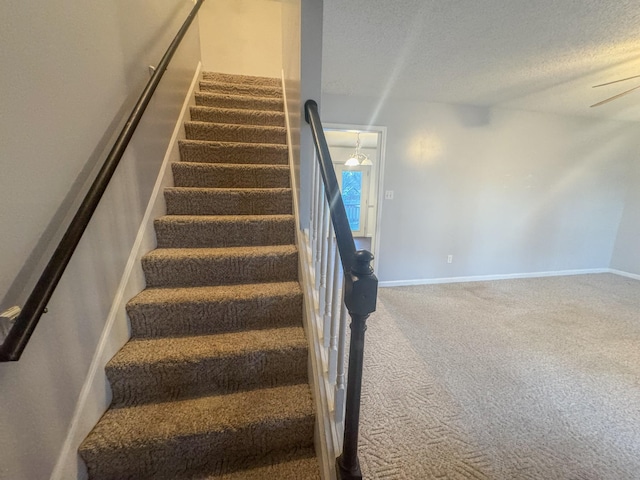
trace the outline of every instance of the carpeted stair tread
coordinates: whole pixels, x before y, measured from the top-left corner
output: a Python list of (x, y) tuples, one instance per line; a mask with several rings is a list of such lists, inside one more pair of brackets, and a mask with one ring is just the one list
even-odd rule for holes
[(253, 76), (212, 72), (203, 72), (203, 80), (210, 81), (228, 83), (236, 83), (252, 85), (281, 86), (281, 79), (275, 77)]
[(266, 110), (284, 112), (284, 107), (282, 98), (272, 97), (263, 97), (236, 95), (209, 92), (195, 92), (195, 104), (198, 106), (206, 106), (222, 108), (248, 109), (255, 110)]
[(292, 281), (297, 279), (298, 254), (295, 245), (278, 245), (274, 246), (262, 246), (215, 248), (198, 248), (156, 249), (143, 256), (142, 265), (148, 287), (180, 287), (230, 284)]
[(288, 161), (288, 146), (279, 144), (263, 144), (236, 142), (226, 142), (190, 140), (179, 140), (179, 147), (182, 161), (189, 162), (236, 164), (254, 164), (287, 165)]
[(302, 325), (304, 298), (298, 279), (298, 258), (281, 79), (204, 72), (194, 107), (190, 107), (191, 120), (184, 123), (185, 139), (179, 140), (180, 162), (172, 164), (173, 186), (163, 189), (167, 214), (154, 220), (157, 248), (140, 259), (147, 287), (126, 304), (132, 337), (105, 366), (113, 397), (111, 406), (79, 448), (91, 480), (257, 480), (320, 479), (320, 470), (314, 450), (315, 411), (308, 382), (308, 345)]
[(255, 188), (246, 189), (238, 188), (217, 189), (207, 188), (178, 187), (165, 188), (164, 194), (166, 203), (167, 214), (172, 215), (274, 215), (292, 214), (292, 189), (282, 188), (259, 189)]
[(208, 396), (177, 401), (147, 404), (139, 406), (109, 409), (80, 447), (80, 452), (87, 464), (91, 479), (170, 479), (191, 473), (219, 471), (224, 463), (247, 462), (243, 457), (256, 458), (267, 456), (279, 450), (305, 450), (313, 446), (314, 413), (310, 389), (306, 383), (216, 396)]
[(281, 245), (295, 243), (295, 218), (291, 215), (232, 215), (220, 216), (196, 215), (170, 215), (157, 218), (154, 222), (158, 248), (209, 248), (239, 246)]
[(261, 85), (254, 85), (242, 83), (232, 83), (203, 80), (199, 84), (201, 92), (212, 92), (226, 94), (247, 96), (254, 97), (262, 97), (277, 98), (282, 101), (282, 90), (281, 86)]
[(284, 165), (250, 165), (216, 164), (193, 162), (174, 162), (172, 166), (175, 187), (227, 188), (286, 188), (290, 187), (289, 167)]
[(252, 330), (212, 335), (200, 335), (196, 336), (146, 339), (134, 339), (127, 343), (110, 361), (106, 368), (113, 369), (122, 369), (130, 365), (156, 363), (196, 362), (203, 358), (220, 357), (270, 350), (288, 350), (294, 348), (307, 348), (303, 330), (300, 326), (271, 329)]
[(143, 339), (129, 341), (107, 364), (106, 370), (112, 389), (114, 406), (130, 405), (171, 400), (208, 394), (226, 394), (244, 390), (302, 383), (306, 380), (308, 351), (303, 329), (299, 326), (270, 329), (252, 330), (212, 335)]
[(208, 334), (212, 334), (253, 329), (299, 326), (302, 315), (302, 291), (298, 282), (271, 282), (269, 283), (229, 285), (182, 288), (149, 288), (142, 291), (127, 303), (127, 310), (131, 323), (132, 337), (153, 337)]
[(187, 139), (198, 140), (220, 141), (233, 142), (256, 143), (286, 144), (286, 129), (283, 127), (251, 125), (244, 125), (191, 121), (190, 121), (184, 123)]
[(253, 125), (276, 126), (285, 127), (285, 118), (283, 112), (273, 111), (242, 109), (222, 108), (198, 106), (194, 106), (190, 108), (191, 120), (208, 122), (238, 124)]
[(247, 470), (236, 471), (231, 473), (224, 473), (220, 475), (213, 475), (189, 480), (321, 480), (319, 465), (314, 453), (311, 449), (305, 457), (304, 453), (298, 455), (299, 458), (258, 467)]

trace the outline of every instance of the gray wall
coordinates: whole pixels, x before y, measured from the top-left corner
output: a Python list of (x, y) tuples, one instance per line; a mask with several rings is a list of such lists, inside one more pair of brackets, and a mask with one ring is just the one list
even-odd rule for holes
[(301, 34), (301, 0), (282, 0), (281, 4), (282, 10), (281, 16), (282, 28), (282, 70), (285, 86), (289, 126), (290, 130), (294, 173), (297, 186), (296, 196), (300, 199), (300, 130), (301, 124), (300, 90)]
[[(0, 297), (5, 296), (0, 309), (22, 302), (39, 255), (51, 248), (66, 225), (67, 210), (77, 202), (96, 164), (105, 157), (108, 144), (149, 78), (148, 65), (157, 63), (193, 5), (190, 1), (160, 0), (102, 0), (74, 5), (58, 0), (26, 2), (10, 0), (0, 3), (0, 88), (2, 92), (0, 112), (2, 178), (0, 192), (0, 243), (3, 247), (0, 263)], [(89, 369), (173, 129), (200, 55), (197, 22), (175, 57), (141, 125), (49, 305), (49, 313), (44, 316), (20, 362), (0, 365), (0, 479), (49, 479), (59, 457)], [(126, 336), (126, 327), (118, 338)]]
[[(301, 53), (301, 106), (302, 110), (306, 101), (313, 98), (321, 108), (322, 39), (323, 5), (323, 0), (302, 0)], [(311, 192), (312, 170), (314, 159), (314, 147), (309, 126), (304, 119), (304, 113), (301, 112), (302, 122), (300, 144), (300, 181), (299, 185), (302, 192)], [(300, 223), (302, 228), (306, 228), (309, 223), (311, 204), (309, 195), (302, 195), (300, 199)]]
[(282, 0), (283, 50), (282, 58), (292, 139), (294, 173), (296, 178), (301, 227), (306, 228), (309, 222), (310, 208), (310, 196), (299, 192), (311, 192), (311, 177), (314, 148), (309, 128), (304, 119), (304, 102), (308, 99), (315, 99), (320, 105), (321, 89), (323, 0)]
[(611, 268), (638, 275), (640, 275), (640, 160), (638, 160), (638, 153), (636, 150), (634, 167), (628, 179), (628, 190), (624, 212), (618, 233), (614, 252), (611, 264)]
[[(401, 101), (324, 94), (323, 99), (322, 122), (388, 126), (384, 190), (395, 190), (395, 198), (383, 203), (378, 275), (381, 281), (420, 280), (485, 275), (500, 275), (584, 269), (608, 268), (624, 206), (627, 176), (638, 146), (636, 124), (565, 117), (518, 111)], [(452, 265), (446, 262), (448, 254), (455, 256)]]

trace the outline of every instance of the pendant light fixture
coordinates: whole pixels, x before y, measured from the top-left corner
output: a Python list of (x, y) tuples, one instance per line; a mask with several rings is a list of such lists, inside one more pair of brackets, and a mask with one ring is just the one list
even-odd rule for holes
[(356, 145), (355, 152), (349, 157), (345, 163), (345, 166), (359, 166), (361, 165), (368, 166), (372, 165), (372, 161), (370, 160), (368, 156), (360, 152), (360, 132), (357, 132)]

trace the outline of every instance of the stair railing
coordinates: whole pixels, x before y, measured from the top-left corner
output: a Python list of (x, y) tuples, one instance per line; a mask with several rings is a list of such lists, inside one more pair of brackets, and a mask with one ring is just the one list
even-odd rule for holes
[(65, 233), (55, 250), (31, 293), (22, 308), (13, 307), (4, 313), (11, 322), (4, 340), (0, 348), (0, 362), (15, 361), (19, 359), (48, 304), (88, 225), (141, 119), (174, 54), (198, 12), (204, 0), (198, 0), (160, 61), (132, 110), (125, 124)]
[[(378, 281), (371, 266), (373, 255), (367, 250), (356, 251), (355, 244), (318, 111), (317, 103), (309, 99), (305, 104), (305, 118), (311, 129), (317, 153), (318, 163), (314, 163), (311, 213), (308, 237), (311, 251), (311, 261), (316, 278), (314, 305), (318, 329), (323, 341), (325, 355), (323, 359), (329, 395), (333, 394), (333, 412), (335, 425), (343, 431), (342, 452), (336, 460), (336, 475), (339, 480), (362, 479), (358, 456), (358, 441), (364, 345), (367, 318), (376, 308)], [(351, 330), (347, 372), (345, 372), (346, 354), (346, 312), (351, 316)]]

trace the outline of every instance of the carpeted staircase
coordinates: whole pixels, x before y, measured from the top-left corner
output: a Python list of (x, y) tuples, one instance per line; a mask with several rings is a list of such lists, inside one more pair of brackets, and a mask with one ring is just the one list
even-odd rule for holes
[(187, 140), (180, 142), (181, 162), (173, 164), (174, 186), (165, 190), (167, 215), (155, 220), (157, 248), (141, 259), (148, 287), (127, 304), (133, 337), (105, 367), (113, 392), (112, 405), (79, 448), (92, 479), (246, 479), (320, 479), (313, 441), (315, 417), (307, 375), (307, 344), (302, 326), (302, 293), (298, 281), (298, 265), (281, 87), (278, 79), (205, 73), (185, 128)]

